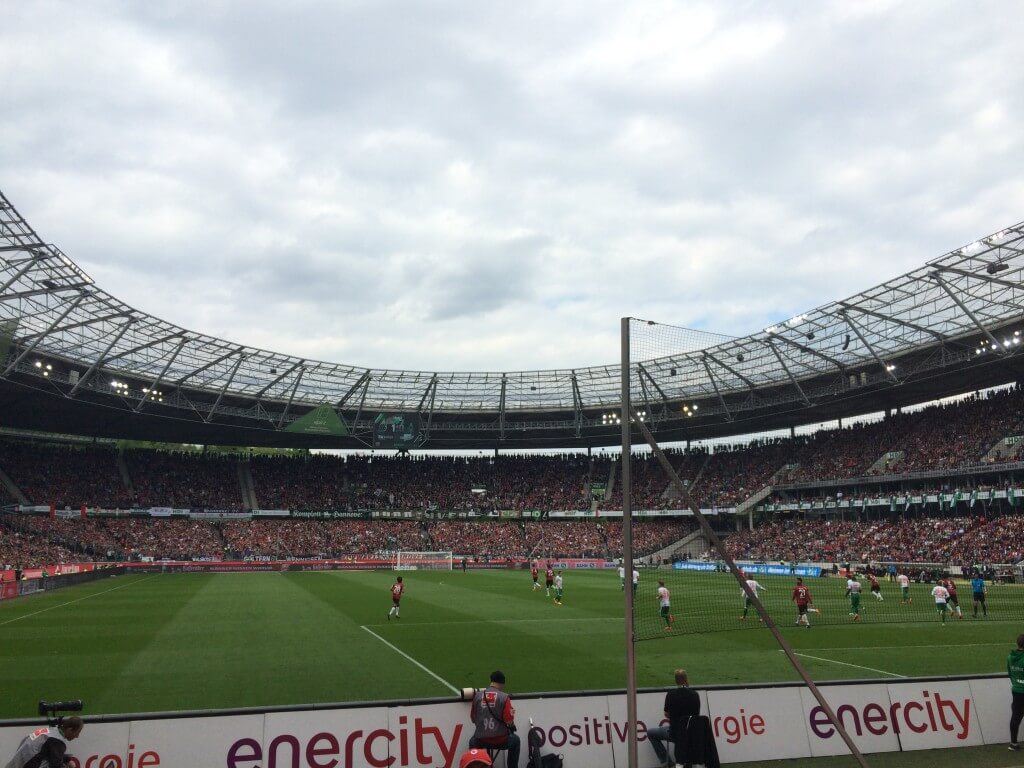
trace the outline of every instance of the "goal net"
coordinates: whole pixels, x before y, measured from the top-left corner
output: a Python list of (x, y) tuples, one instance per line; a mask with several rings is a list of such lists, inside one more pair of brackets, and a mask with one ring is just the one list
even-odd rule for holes
[(396, 554), (395, 570), (453, 570), (453, 551), (440, 552), (400, 551)]

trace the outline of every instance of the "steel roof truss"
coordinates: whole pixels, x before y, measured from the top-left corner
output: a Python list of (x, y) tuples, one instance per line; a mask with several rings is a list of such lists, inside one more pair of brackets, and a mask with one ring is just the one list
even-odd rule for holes
[(4, 295), (8, 289), (30, 271), (36, 264), (36, 259), (29, 259), (23, 267), (12, 277), (0, 287), (0, 296)]
[(212, 420), (215, 412), (221, 402), (226, 391), (232, 382), (239, 368), (246, 357), (241, 348), (234, 353), (239, 355), (238, 359), (235, 363), (228, 378), (220, 390), (217, 398), (204, 420), (209, 424)]
[(2, 375), (7, 376), (14, 370), (19, 362), (31, 353), (44, 338), (55, 330), (58, 325), (82, 302), (85, 296), (81, 294), (70, 303), (63, 313), (52, 323), (46, 331), (39, 335), (7, 366)]
[(704, 351), (703, 355), (718, 365), (731, 373), (745, 383), (752, 393), (755, 387), (751, 380), (734, 369), (730, 366), (722, 362), (709, 353)]
[(300, 360), (274, 379), (268, 384), (256, 393), (253, 397), (257, 401), (269, 390), (281, 381), (286, 378), (298, 368), (304, 364), (305, 360)]
[[(993, 285), (1000, 285), (1004, 287), (1016, 290), (1024, 290), (1024, 284), (1017, 282), (1013, 282), (1008, 280), (953, 267), (938, 267), (938, 271), (957, 274), (965, 277), (977, 279)], [(933, 278), (938, 276), (934, 273), (932, 273)]]
[(503, 375), (501, 382), (499, 405), (499, 439), (503, 441), (505, 438), (505, 422), (506, 402), (507, 376)]
[(576, 437), (580, 436), (582, 428), (583, 416), (583, 405), (577, 378), (575, 370), (573, 370), (570, 378), (573, 398), (574, 416), (574, 433)]
[[(946, 282), (945, 282), (937, 271), (932, 274), (933, 279), (941, 286), (954, 302), (971, 320), (978, 328), (990, 341), (995, 349), (997, 349), (1002, 355), (1004, 352), (1003, 346), (999, 344), (993, 335), (978, 319), (971, 311), (960, 299)], [(972, 273), (968, 276), (974, 276)]]
[(646, 376), (650, 383), (657, 391), (663, 403), (666, 414), (670, 407), (668, 399), (663, 389), (659, 386), (657, 382), (647, 369), (641, 362), (637, 364), (639, 372)]
[(110, 314), (91, 318), (86, 320), (64, 325), (51, 330), (43, 331), (22, 337), (20, 340), (24, 342), (37, 337), (47, 335), (66, 332), (98, 323), (117, 319), (125, 317), (130, 317), (130, 313), (124, 312)]
[(363, 381), (364, 381), (358, 407), (352, 423), (352, 429), (353, 433), (356, 431), (366, 398), (369, 385), (372, 380), (369, 370), (364, 374)]
[(882, 367), (888, 377), (895, 383), (899, 383), (889, 366), (878, 354), (861, 331), (859, 327), (845, 311), (842, 315), (848, 325), (872, 356)]
[(12, 300), (29, 298), (40, 295), (51, 295), (74, 290), (78, 290), (89, 287), (92, 284), (83, 281), (66, 285), (59, 285), (53, 288), (44, 288), (0, 295), (0, 302), (4, 302)]
[[(429, 405), (427, 424), (423, 434), (423, 438), (424, 442), (428, 439), (432, 425), (438, 381), (438, 377), (436, 373), (432, 377), (428, 391), (430, 392)], [(422, 408), (423, 403), (421, 400), (420, 411)]]
[(305, 372), (305, 367), (299, 367), (294, 383), (291, 389), (289, 397), (285, 407), (281, 414), (277, 424), (277, 428), (281, 429), (284, 421), (289, 411), (292, 404), (298, 388)]
[[(238, 347), (220, 356), (198, 368), (194, 369), (189, 373), (175, 382), (175, 386), (180, 388), (184, 382), (209, 369), (243, 351), (245, 347)], [(219, 376), (213, 379), (215, 382)]]
[(839, 302), (840, 306), (846, 309), (866, 314), (885, 321), (889, 321), (912, 329), (931, 336), (941, 343), (946, 343), (946, 337), (942, 334), (932, 329), (919, 325), (915, 323), (855, 305), (843, 302)]
[(362, 386), (364, 387), (364, 398), (365, 396), (365, 387), (366, 381), (370, 376), (370, 370), (365, 370), (357, 380), (337, 403), (335, 407), (337, 409), (342, 409), (353, 394)]
[[(168, 359), (160, 373), (152, 382), (149, 387), (150, 394), (158, 387), (169, 369), (189, 340), (187, 336), (182, 338), (172, 354)], [(143, 396), (134, 408), (135, 412), (140, 412), (146, 401), (145, 392), (143, 392)]]
[(98, 367), (102, 365), (109, 359), (108, 355), (113, 348), (120, 340), (134, 322), (133, 318), (129, 317), (108, 344), (102, 354), (94, 361), (83, 375), (79, 379), (69, 392), (68, 396), (73, 397), (79, 388), (91, 377)]
[(782, 355), (769, 338), (766, 343), (771, 349), (780, 364), (794, 386), (807, 406), (811, 406), (811, 403), (798, 382), (791, 372)]
[(733, 418), (725, 402), (717, 385), (715, 377), (708, 363), (706, 358), (702, 358), (703, 365), (710, 379), (712, 386), (719, 401), (726, 415), (727, 420), (731, 422)]
[(817, 357), (837, 367), (841, 372), (845, 372), (846, 366), (834, 358), (820, 351), (790, 339), (778, 333), (771, 334), (771, 338), (779, 340), (797, 348), (806, 353)]

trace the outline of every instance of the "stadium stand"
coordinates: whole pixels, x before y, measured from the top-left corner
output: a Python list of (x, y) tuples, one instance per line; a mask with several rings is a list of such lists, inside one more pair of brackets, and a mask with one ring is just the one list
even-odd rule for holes
[[(770, 502), (863, 498), (883, 487), (923, 493), (989, 487), (981, 474), (997, 472), (1017, 458), (1006, 440), (1024, 433), (1024, 392), (1013, 387), (863, 424), (798, 436), (668, 453), (671, 461), (702, 507), (730, 508), (771, 484)], [(2, 559), (92, 557), (332, 556), (397, 550), (452, 550), (483, 557), (620, 556), (622, 549), (621, 523), (611, 520), (404, 520), (306, 519), (211, 522), (130, 517), (75, 519), (4, 515)], [(252, 456), (248, 462), (260, 508), (305, 511), (541, 511), (621, 508), (621, 463), (608, 456), (589, 457), (584, 454), (462, 457), (324, 454), (291, 456)], [(244, 511), (238, 456), (134, 449), (123, 452), (124, 477), (114, 446), (12, 441), (0, 442), (0, 467), (31, 503), (64, 508), (97, 507), (111, 509), (163, 507)], [(1015, 561), (1024, 557), (1024, 519), (972, 504), (944, 512), (958, 517), (921, 518), (922, 510), (876, 510), (858, 515), (878, 520), (774, 520), (729, 538), (730, 550), (739, 557), (772, 560)], [(647, 454), (633, 459), (633, 509), (672, 509), (680, 506), (657, 463)], [(634, 537), (638, 554), (653, 552), (689, 534), (693, 525), (676, 518), (636, 524)], [(910, 485), (896, 473), (931, 472), (931, 476)], [(612, 485), (607, 498), (591, 498), (591, 486)], [(15, 501), (5, 489), (5, 504)]]

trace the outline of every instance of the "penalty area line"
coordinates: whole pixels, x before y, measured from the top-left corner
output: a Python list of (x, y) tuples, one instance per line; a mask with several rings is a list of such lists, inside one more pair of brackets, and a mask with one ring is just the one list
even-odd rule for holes
[(867, 670), (887, 675), (898, 678), (906, 678), (907, 676), (875, 668), (865, 666), (812, 655), (794, 651), (794, 655), (829, 663)]
[(105, 594), (146, 581), (157, 577), (154, 575), (146, 578), (120, 585), (116, 587), (98, 592), (73, 600), (62, 603), (0, 622), (0, 627), (33, 616), (82, 601)]
[(441, 683), (457, 695), (461, 694), (460, 690), (445, 680), (421, 663), (370, 629), (368, 626), (362, 625), (361, 628), (393, 650), (421, 669)]

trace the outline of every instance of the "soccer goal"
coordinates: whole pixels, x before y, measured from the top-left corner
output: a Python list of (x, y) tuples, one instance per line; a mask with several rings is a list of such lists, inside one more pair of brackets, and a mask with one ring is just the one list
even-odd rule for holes
[(453, 551), (439, 552), (415, 551), (398, 551), (396, 557), (395, 570), (453, 570)]

